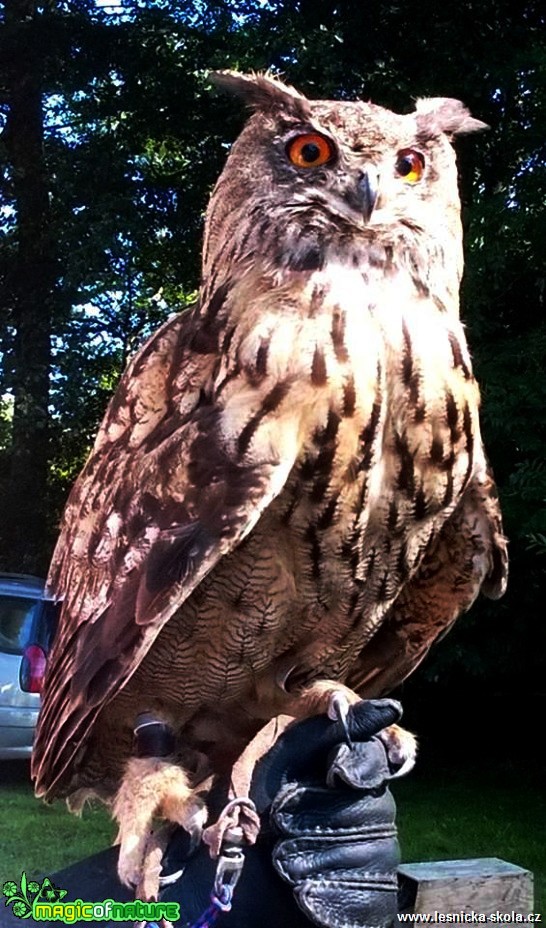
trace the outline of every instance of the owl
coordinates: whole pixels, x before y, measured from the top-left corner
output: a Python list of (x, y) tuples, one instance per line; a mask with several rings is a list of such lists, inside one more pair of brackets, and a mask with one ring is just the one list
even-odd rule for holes
[[(69, 498), (48, 579), (49, 593), (63, 604), (52, 650), (32, 763), (38, 796), (67, 798), (74, 809), (94, 795), (111, 804), (120, 827), (120, 878), (140, 886), (154, 814), (199, 833), (207, 812), (198, 789), (212, 777), (237, 769), (239, 781), (247, 783), (259, 731), (274, 719), (296, 719), (362, 697), (385, 695), (412, 672), (437, 638), (471, 605), (480, 591), (496, 599), (506, 588), (507, 558), (496, 491), (480, 435), (478, 390), (459, 313), (462, 239), (453, 138), (485, 128), (455, 99), (423, 99), (410, 115), (398, 115), (369, 102), (312, 101), (272, 76), (219, 72), (215, 84), (241, 97), (252, 112), (213, 191), (206, 217), (199, 303), (164, 323), (130, 362), (100, 428), (93, 450)], [(385, 735), (400, 761), (411, 760), (412, 739), (395, 729)]]

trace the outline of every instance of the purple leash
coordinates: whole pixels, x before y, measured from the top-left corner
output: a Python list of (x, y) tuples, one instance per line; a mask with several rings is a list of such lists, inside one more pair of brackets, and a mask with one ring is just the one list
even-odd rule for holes
[(222, 913), (229, 912), (232, 907), (232, 900), (234, 887), (224, 883), (219, 897), (214, 891), (211, 895), (211, 904), (199, 918), (190, 928), (213, 928), (219, 917)]

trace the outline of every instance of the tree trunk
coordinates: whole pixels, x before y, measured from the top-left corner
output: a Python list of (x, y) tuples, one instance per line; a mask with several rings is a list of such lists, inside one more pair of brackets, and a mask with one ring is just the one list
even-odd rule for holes
[(55, 269), (50, 221), (49, 196), (43, 142), (42, 81), (42, 55), (35, 29), (37, 13), (35, 0), (5, 0), (5, 28), (11, 41), (9, 59), (5, 66), (9, 113), (3, 137), (12, 174), (17, 214), (17, 250), (7, 284), (7, 289), (13, 310), (14, 346), (14, 411), (11, 454), (3, 516), (1, 562), (6, 569), (29, 572), (44, 572), (48, 557), (46, 546), (46, 520), (48, 473), (48, 410), (51, 324)]

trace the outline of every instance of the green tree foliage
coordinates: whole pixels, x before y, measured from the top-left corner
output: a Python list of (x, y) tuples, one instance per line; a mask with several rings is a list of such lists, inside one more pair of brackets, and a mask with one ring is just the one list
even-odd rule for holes
[[(47, 171), (43, 155), (42, 68), (41, 56), (25, 56), (25, 42), (35, 11), (33, 0), (7, 0), (5, 7), (6, 54), (4, 68), (4, 83), (9, 104), (2, 141), (11, 169), (11, 190), (17, 216), (16, 241), (4, 279), (3, 296), (13, 324), (13, 414), (9, 461), (5, 481), (7, 489), (4, 508), (4, 522), (7, 527), (19, 526), (10, 539), (11, 555), (25, 564), (32, 564), (39, 555), (42, 529), (46, 519), (45, 495), (48, 467), (47, 440), (47, 416), (50, 357), (50, 330), (55, 280), (55, 251), (51, 234)], [(33, 492), (38, 494), (32, 503)]]
[[(540, 0), (462, 0), (457, 6), (424, 0), (419, 5), (357, 0), (287, 0), (122, 1), (117, 8), (80, 0), (28, 6), (17, 27), (0, 22), (0, 111), (8, 118), (14, 105), (8, 65), (21, 41), (39, 79), (44, 127), (43, 164), (48, 192), (49, 230), (56, 270), (48, 321), (51, 340), (49, 411), (47, 517), (39, 522), (42, 567), (49, 555), (60, 508), (90, 445), (95, 430), (127, 356), (160, 320), (189, 301), (198, 284), (202, 215), (210, 189), (245, 115), (235, 104), (214, 94), (206, 82), (206, 70), (219, 67), (275, 68), (312, 97), (361, 97), (406, 112), (418, 96), (456, 96), (492, 126), (490, 133), (458, 143), (467, 254), (462, 306), (484, 399), (483, 424), (487, 446), (498, 479), (511, 549), (512, 577), (508, 595), (501, 604), (477, 606), (426, 665), (425, 676), (451, 681), (462, 677), (528, 681), (544, 664), (543, 607), (546, 559), (546, 403), (544, 294), (545, 290), (546, 86), (545, 11)], [(0, 480), (5, 492), (13, 469), (14, 430), (10, 430), (12, 400), (22, 363), (12, 349), (18, 328), (11, 300), (2, 300), (0, 343), (4, 360), (0, 429)], [(12, 281), (21, 235), (14, 160), (4, 134), (0, 146), (3, 241), (0, 245), (0, 279)], [(4, 552), (13, 552), (13, 526), (4, 529)]]

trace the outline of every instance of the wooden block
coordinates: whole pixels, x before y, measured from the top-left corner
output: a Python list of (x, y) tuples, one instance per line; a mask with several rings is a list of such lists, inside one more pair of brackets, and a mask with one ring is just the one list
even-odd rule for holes
[(400, 887), (400, 912), (435, 915), (435, 919), (427, 919), (428, 923), (451, 924), (500, 924), (506, 926), (523, 925), (533, 910), (533, 874), (523, 868), (496, 858), (474, 859), (438, 861), (404, 864), (399, 867)]

